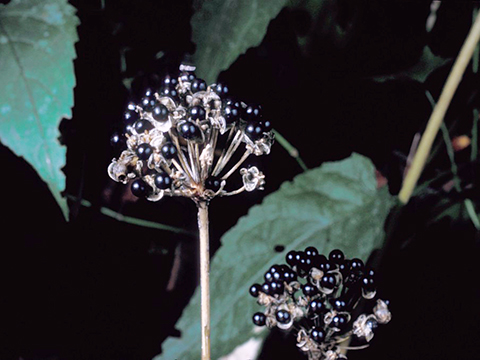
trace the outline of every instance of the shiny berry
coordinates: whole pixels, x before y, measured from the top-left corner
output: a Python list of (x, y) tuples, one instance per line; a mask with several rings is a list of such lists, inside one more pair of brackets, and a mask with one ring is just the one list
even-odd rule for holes
[(207, 89), (207, 85), (205, 81), (197, 78), (198, 79), (194, 79), (191, 84), (191, 89), (192, 93), (195, 93), (200, 91), (204, 91)]
[(361, 280), (361, 285), (363, 289), (369, 292), (372, 292), (376, 290), (376, 286), (374, 278), (369, 276), (363, 276)]
[(363, 270), (364, 268), (364, 264), (362, 260), (357, 258), (355, 258), (350, 261), (350, 270)]
[(136, 152), (140, 160), (147, 160), (152, 154), (153, 153), (153, 149), (150, 145), (146, 143), (142, 143), (137, 147)]
[(307, 247), (304, 252), (305, 252), (306, 255), (310, 257), (313, 257), (318, 255), (318, 250), (314, 247)]
[(194, 123), (190, 121), (186, 121), (179, 126), (178, 129), (179, 132), (182, 137), (188, 140), (197, 141), (201, 141), (199, 140), (203, 139), (202, 133), (199, 127)]
[(286, 324), (290, 322), (291, 318), (291, 314), (286, 310), (278, 310), (276, 313), (276, 318), (278, 322), (282, 324)]
[(254, 297), (258, 297), (261, 290), (261, 285), (257, 283), (251, 286), (249, 290), (250, 295)]
[(322, 343), (325, 339), (325, 337), (326, 335), (324, 330), (322, 329), (318, 329), (314, 328), (310, 331), (310, 335), (311, 339), (318, 343)]
[(152, 117), (157, 121), (164, 121), (168, 119), (168, 110), (165, 105), (159, 104), (158, 104), (153, 108), (152, 113)]
[(287, 263), (291, 266), (293, 266), (297, 263), (295, 259), (296, 253), (296, 251), (291, 251), (287, 253), (285, 258)]
[(168, 174), (164, 172), (161, 172), (156, 175), (154, 179), (155, 185), (158, 188), (164, 190), (170, 188), (172, 183), (172, 180)]
[(347, 306), (347, 303), (345, 299), (341, 297), (340, 297), (336, 299), (332, 299), (331, 302), (332, 308), (337, 311), (345, 311)]
[(176, 78), (169, 75), (166, 75), (164, 79), (163, 80), (163, 85), (168, 86), (176, 86), (178, 82)]
[(345, 277), (349, 271), (350, 267), (350, 265), (348, 260), (344, 260), (337, 263), (338, 270), (342, 273), (342, 275)]
[(229, 91), (228, 87), (220, 83), (216, 84), (215, 83), (212, 87), (212, 90), (221, 97), (227, 95)]
[(318, 264), (318, 268), (324, 272), (327, 272), (333, 269), (335, 266), (333, 263), (328, 260), (323, 260), (325, 261), (320, 261)]
[(124, 136), (123, 136), (118, 132), (114, 132), (110, 138), (110, 143), (113, 147), (118, 148), (124, 148), (126, 143), (125, 140)]
[(159, 92), (161, 96), (167, 96), (171, 98), (176, 98), (178, 95), (178, 93), (175, 87), (173, 86), (165, 86), (161, 88)]
[(344, 253), (340, 250), (338, 249), (334, 249), (336, 250), (332, 250), (329, 255), (329, 260), (334, 263), (339, 263), (345, 259)]
[(216, 192), (220, 189), (221, 185), (221, 181), (220, 178), (213, 176), (211, 176), (205, 180), (205, 186), (206, 188), (215, 192)]
[(157, 103), (155, 99), (152, 94), (152, 96), (146, 96), (142, 98), (141, 103), (141, 107), (142, 107), (144, 111), (151, 112), (153, 110)]
[(264, 274), (264, 278), (266, 282), (271, 283), (273, 280), (274, 282), (273, 274), (269, 272), (267, 272)]
[(245, 128), (245, 132), (249, 138), (253, 141), (260, 140), (263, 136), (263, 127), (260, 123), (253, 121), (252, 121), (248, 123), (247, 124)]
[(134, 126), (135, 130), (138, 134), (140, 134), (146, 131), (153, 129), (154, 126), (153, 126), (151, 122), (145, 119), (140, 119), (142, 120), (137, 121)]
[(123, 119), (125, 124), (132, 124), (136, 122), (139, 118), (139, 114), (136, 111), (132, 110), (126, 110), (123, 115)]
[(227, 124), (231, 124), (238, 120), (240, 116), (240, 111), (241, 108), (239, 103), (231, 100), (229, 100), (224, 107), (224, 117), (227, 123)]
[(308, 296), (312, 296), (317, 294), (318, 293), (318, 289), (313, 285), (309, 283), (307, 283), (302, 286), (302, 290), (304, 294), (304, 295)]
[(348, 316), (344, 314), (336, 314), (332, 319), (330, 326), (336, 328), (340, 330), (343, 330), (346, 326), (348, 322)]
[(197, 105), (198, 106), (193, 106), (193, 107), (189, 109), (189, 113), (192, 120), (201, 120), (205, 119), (206, 113), (205, 109), (201, 106)]
[(334, 275), (330, 274), (327, 274), (323, 276), (320, 282), (320, 286), (323, 288), (327, 289), (332, 290), (335, 288), (336, 284), (336, 279)]
[(261, 313), (262, 312), (258, 312), (254, 314), (252, 318), (253, 323), (258, 326), (264, 326), (266, 323), (266, 318), (265, 314)]
[(243, 114), (243, 118), (246, 120), (256, 120), (258, 121), (261, 116), (261, 107), (258, 105), (250, 105), (244, 110)]
[(273, 293), (269, 283), (263, 283), (261, 289), (262, 292), (268, 295), (272, 295)]
[(152, 188), (143, 180), (141, 179), (137, 179), (132, 182), (131, 187), (131, 191), (134, 196), (141, 198), (147, 196), (152, 190)]
[(263, 120), (260, 122), (263, 127), (264, 132), (270, 132), (268, 131), (272, 130), (272, 125), (270, 120)]
[(284, 286), (283, 282), (278, 281), (274, 281), (270, 283), (270, 286), (272, 293), (277, 294), (282, 294), (284, 291)]
[(319, 314), (325, 312), (326, 309), (325, 304), (318, 299), (313, 299), (315, 300), (310, 301), (309, 306), (309, 310), (314, 313), (317, 314)]
[(161, 148), (161, 153), (165, 159), (169, 160), (170, 159), (174, 158), (177, 153), (177, 149), (175, 145), (173, 143), (169, 142), (166, 142)]

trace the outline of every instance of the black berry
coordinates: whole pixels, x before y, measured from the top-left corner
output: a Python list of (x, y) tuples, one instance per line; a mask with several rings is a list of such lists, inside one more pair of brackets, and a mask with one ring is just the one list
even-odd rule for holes
[(261, 116), (261, 107), (258, 105), (250, 105), (244, 110), (243, 114), (243, 118), (246, 120), (256, 120), (258, 121)]
[(167, 173), (163, 172), (162, 173), (158, 173), (155, 177), (154, 181), (156, 187), (163, 190), (167, 189), (171, 187), (172, 181), (170, 177)]
[(270, 283), (271, 292), (275, 294), (282, 294), (284, 291), (284, 286), (283, 282), (279, 281), (274, 281)]
[(168, 110), (165, 105), (159, 104), (158, 104), (153, 108), (152, 113), (152, 117), (157, 121), (164, 121), (168, 119)]
[(151, 112), (153, 110), (157, 103), (155, 99), (152, 94), (151, 96), (146, 96), (142, 98), (141, 103), (141, 107), (142, 107), (144, 111)]
[(314, 313), (317, 314), (323, 313), (326, 309), (325, 304), (318, 299), (313, 299), (315, 300), (310, 301), (309, 306), (309, 310)]
[(220, 83), (216, 84), (215, 83), (212, 87), (212, 90), (221, 97), (227, 95), (229, 90), (228, 87)]
[(332, 319), (330, 326), (336, 328), (340, 330), (343, 330), (346, 326), (348, 322), (348, 316), (344, 314), (336, 314)]
[(241, 108), (239, 103), (229, 99), (224, 107), (224, 117), (227, 123), (227, 124), (231, 124), (238, 120), (240, 116), (240, 111)]
[(161, 152), (164, 158), (168, 160), (174, 158), (177, 153), (177, 149), (175, 145), (173, 143), (169, 142), (168, 142), (164, 144), (161, 149)]
[(168, 86), (176, 86), (178, 82), (176, 78), (169, 75), (166, 75), (164, 79), (163, 80), (163, 85)]
[(310, 257), (313, 257), (318, 255), (318, 250), (314, 247), (307, 247), (304, 252), (305, 252), (306, 255)]
[(320, 329), (313, 328), (310, 333), (310, 335), (311, 339), (318, 343), (320, 343), (324, 341), (326, 335), (324, 330)]
[(350, 270), (363, 270), (364, 268), (364, 264), (362, 260), (357, 258), (355, 258), (350, 261)]
[(152, 154), (153, 153), (153, 149), (150, 145), (146, 143), (142, 143), (137, 147), (136, 152), (140, 160), (147, 160)]
[(340, 297), (336, 299), (332, 299), (331, 302), (332, 308), (337, 311), (345, 311), (347, 307), (347, 303), (345, 299), (341, 297)]
[(272, 290), (269, 283), (264, 283), (263, 285), (262, 283), (261, 291), (266, 294), (269, 295), (273, 295)]
[(179, 126), (178, 129), (179, 132), (182, 137), (188, 140), (197, 141), (199, 141), (203, 139), (201, 130), (200, 129), (196, 124), (190, 121), (186, 121)]
[(307, 296), (312, 296), (317, 294), (318, 293), (318, 289), (313, 285), (309, 283), (307, 283), (303, 285), (302, 288), (303, 293)]
[(125, 146), (125, 138), (118, 132), (114, 132), (110, 138), (110, 143), (113, 147), (118, 148), (124, 148)]
[(163, 86), (160, 90), (159, 92), (161, 96), (167, 96), (172, 98), (176, 98), (178, 95), (178, 93), (175, 87), (173, 86)]
[(361, 285), (363, 289), (369, 292), (371, 292), (375, 291), (376, 287), (375, 281), (373, 277), (367, 276), (363, 276), (361, 280)]
[(193, 106), (193, 107), (189, 109), (189, 113), (192, 120), (201, 120), (205, 119), (206, 113), (205, 109), (201, 106), (197, 105), (198, 106)]
[(152, 190), (152, 189), (144, 180), (140, 179), (137, 179), (132, 182), (131, 187), (132, 194), (140, 198), (147, 196)]
[(266, 318), (265, 314), (261, 313), (262, 312), (258, 312), (254, 314), (252, 318), (253, 323), (258, 326), (264, 326), (266, 323)]
[(186, 82), (190, 82), (194, 81), (196, 77), (195, 76), (194, 72), (189, 71), (185, 71), (180, 74), (180, 78), (181, 80)]
[(291, 251), (287, 253), (285, 258), (287, 263), (291, 266), (293, 266), (297, 264), (296, 260), (295, 259), (296, 251)]
[(334, 249), (336, 250), (332, 250), (329, 255), (329, 260), (334, 263), (339, 263), (345, 259), (344, 253), (340, 250), (338, 249)]
[(335, 288), (336, 284), (336, 279), (334, 275), (330, 274), (327, 274), (323, 276), (320, 282), (320, 286), (323, 288), (327, 289), (332, 290)]
[(136, 122), (139, 118), (139, 114), (136, 111), (132, 110), (126, 110), (123, 115), (123, 120), (125, 124), (132, 124)]
[(261, 290), (261, 285), (256, 283), (251, 286), (249, 290), (250, 295), (254, 297), (258, 297)]
[(282, 324), (286, 324), (290, 322), (291, 318), (291, 314), (286, 310), (278, 310), (276, 313), (276, 318), (278, 322)]
[(245, 132), (249, 138), (253, 141), (259, 140), (259, 139), (263, 137), (263, 132), (264, 132), (262, 124), (254, 121), (252, 121), (246, 124)]
[(194, 79), (191, 84), (191, 89), (192, 93), (195, 93), (200, 91), (204, 91), (207, 89), (207, 85), (205, 81), (197, 78), (198, 79)]
[(153, 129), (154, 126), (151, 123), (151, 122), (145, 119), (140, 119), (142, 120), (137, 121), (134, 126), (135, 130), (138, 134), (140, 134), (146, 131)]

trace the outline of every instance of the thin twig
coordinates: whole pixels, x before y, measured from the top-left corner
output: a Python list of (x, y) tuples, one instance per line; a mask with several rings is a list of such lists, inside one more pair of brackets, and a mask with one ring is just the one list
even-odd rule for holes
[(303, 170), (307, 172), (308, 168), (299, 154), (299, 151), (282, 136), (278, 131), (274, 129), (273, 131), (275, 135), (275, 138), (282, 147), (288, 152), (290, 156), (294, 158)]
[(411, 167), (404, 181), (398, 197), (401, 203), (407, 204), (422, 172), (431, 149), (434, 140), (438, 132), (447, 110), (462, 78), (466, 68), (471, 59), (476, 46), (480, 38), (480, 16), (477, 17), (467, 37), (448, 77), (439, 100), (434, 109), (429, 120), (425, 131), (420, 142), (419, 146)]

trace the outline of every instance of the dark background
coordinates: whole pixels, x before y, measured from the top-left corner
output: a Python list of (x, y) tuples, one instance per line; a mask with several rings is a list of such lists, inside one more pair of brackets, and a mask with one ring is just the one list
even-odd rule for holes
[[(155, 86), (160, 77), (172, 71), (196, 49), (191, 39), (191, 1), (72, 1), (82, 22), (78, 29), (74, 118), (61, 123), (62, 139), (68, 149), (66, 171), (71, 220), (66, 224), (49, 190), (28, 164), (1, 145), (3, 172), (1, 178), (3, 215), (0, 325), (1, 359), (150, 359), (161, 351), (161, 342), (168, 336), (180, 336), (174, 326), (196, 285), (196, 238), (122, 223), (99, 213), (102, 206), (123, 214), (196, 231), (195, 205), (186, 199), (166, 199), (154, 204), (131, 198), (128, 188), (112, 182), (105, 169), (118, 152), (109, 145), (110, 134), (119, 126), (126, 102), (137, 97), (146, 86)], [(244, 101), (260, 103), (276, 129), (298, 149), (308, 168), (346, 157), (353, 151), (369, 156), (388, 180), (391, 192), (396, 195), (413, 135), (423, 129), (432, 109), (423, 92), (428, 89), (437, 98), (451, 66), (451, 62), (433, 72), (424, 84), (402, 77), (380, 84), (370, 78), (405, 70), (416, 63), (427, 43), (437, 56), (455, 57), (471, 24), (473, 2), (443, 2), (433, 32), (426, 34), (425, 23), (429, 13), (430, 1), (336, 1), (334, 20), (346, 34), (341, 43), (314, 27), (315, 23), (304, 10), (284, 10), (271, 23), (263, 42), (240, 57), (228, 70), (219, 75), (229, 85), (231, 93)], [(392, 322), (379, 331), (369, 350), (348, 353), (350, 359), (480, 359), (479, 268), (479, 238), (468, 220), (447, 217), (431, 225), (431, 212), (440, 196), (459, 200), (463, 195), (440, 192), (440, 185), (427, 196), (412, 200), (401, 216), (397, 233), (379, 268), (381, 295), (391, 300)], [(213, 253), (218, 247), (221, 235), (262, 198), (303, 170), (277, 142), (270, 156), (261, 159), (267, 182), (265, 191), (211, 202), (211, 237)], [(478, 105), (478, 77), (468, 71), (445, 121), (452, 127), (452, 135), (470, 133), (472, 105)], [(260, 359), (302, 358), (295, 348), (292, 336), (283, 342), (285, 334), (273, 330)], [(468, 195), (478, 202), (476, 164), (467, 163), (469, 149), (456, 155), (461, 171), (465, 171), (464, 182), (470, 184)], [(450, 166), (443, 147), (425, 170), (425, 179)], [(309, 37), (311, 46), (305, 53), (298, 45), (298, 36)], [(90, 200), (92, 207), (81, 207), (80, 198)]]

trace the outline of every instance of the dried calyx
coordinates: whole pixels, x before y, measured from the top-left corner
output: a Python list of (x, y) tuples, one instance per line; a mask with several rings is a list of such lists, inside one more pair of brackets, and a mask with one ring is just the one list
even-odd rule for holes
[[(318, 253), (317, 248), (309, 247), (303, 251), (290, 251), (286, 256), (287, 264), (273, 265), (265, 274), (263, 284), (253, 284), (250, 289), (250, 294), (257, 299), (258, 304), (265, 306), (265, 311), (253, 314), (253, 323), (258, 326), (277, 327), (283, 330), (292, 330), (296, 331), (297, 346), (308, 355), (309, 360), (327, 360), (346, 359), (341, 349), (357, 349), (365, 347), (372, 339), (377, 325), (389, 323), (391, 316), (387, 302), (376, 298), (375, 271), (366, 267), (360, 259), (345, 259), (343, 252), (337, 249), (330, 252), (328, 258)], [(352, 338), (361, 345), (348, 347), (344, 345)]]
[[(269, 120), (263, 118), (260, 107), (246, 104), (227, 97), (228, 87), (218, 83), (208, 86), (191, 71), (186, 71), (190, 67), (180, 66), (181, 72), (178, 77), (166, 76), (157, 92), (148, 88), (139, 104), (129, 103), (124, 114), (126, 128), (124, 134), (115, 134), (112, 138), (113, 144), (124, 144), (125, 148), (118, 159), (113, 159), (108, 168), (108, 174), (115, 181), (125, 183), (131, 182), (131, 190), (134, 195), (158, 202), (164, 195), (189, 197), (196, 201), (208, 201), (216, 196), (228, 196), (257, 189), (262, 189), (265, 182), (263, 173), (256, 167), (241, 167), (252, 153), (257, 156), (269, 154), (274, 138)], [(243, 185), (236, 189), (229, 189), (227, 182), (236, 171), (240, 174)]]

